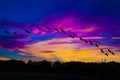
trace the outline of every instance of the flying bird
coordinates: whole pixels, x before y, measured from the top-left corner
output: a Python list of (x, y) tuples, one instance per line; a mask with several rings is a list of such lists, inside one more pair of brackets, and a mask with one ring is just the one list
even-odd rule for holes
[(26, 31), (29, 35), (31, 32), (29, 30), (25, 30), (25, 33)]
[(89, 41), (90, 44), (93, 45), (94, 45), (93, 42)]
[(46, 27), (45, 25), (46, 29), (51, 30), (51, 28), (47, 26)]
[(105, 53), (106, 56), (109, 56), (107, 55), (109, 54)]
[(9, 33), (9, 32), (5, 30), (4, 33), (10, 34)]
[(65, 33), (67, 33), (62, 29), (60, 30)]
[(104, 53), (103, 49), (100, 49), (101, 52)]
[(77, 37), (77, 36), (74, 32), (73, 34), (72, 32), (73, 36)]
[(15, 32), (12, 33), (17, 36), (18, 34)]
[(111, 54), (115, 55), (114, 51), (113, 53), (112, 51)]
[(59, 32), (57, 28), (54, 28), (54, 31), (55, 29), (58, 33)]
[(38, 30), (42, 30), (41, 29), (38, 25), (37, 28)]
[(108, 48), (108, 52), (109, 52), (114, 55), (116, 54), (114, 53), (110, 50)]
[(94, 44), (98, 49), (99, 45), (97, 44)]
[(79, 37), (81, 41), (85, 40), (83, 39), (80, 37)]
[(108, 52), (112, 52), (112, 51), (108, 49)]
[(88, 41), (84, 39), (82, 40), (86, 43), (88, 43)]
[(74, 38), (74, 36), (70, 35), (69, 36), (69, 37)]
[(113, 52), (110, 53), (113, 55), (115, 55), (115, 53)]

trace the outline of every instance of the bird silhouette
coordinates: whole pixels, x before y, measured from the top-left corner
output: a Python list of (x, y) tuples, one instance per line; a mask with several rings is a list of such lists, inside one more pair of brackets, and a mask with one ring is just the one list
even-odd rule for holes
[(105, 53), (106, 56), (108, 56), (108, 53)]
[(67, 33), (62, 29), (60, 30), (64, 33)]
[(15, 32), (12, 33), (17, 36), (18, 34)]
[(40, 27), (36, 25), (37, 29), (40, 30), (42, 29)]
[(104, 53), (103, 49), (100, 49), (101, 52)]
[(9, 32), (5, 30), (4, 33), (10, 34), (9, 33)]
[(55, 29), (58, 33), (59, 32), (57, 28), (54, 28), (54, 31)]
[(82, 42), (84, 40), (80, 37), (79, 37)]
[(88, 42), (92, 45), (94, 45), (93, 42), (89, 41)]
[(88, 43), (88, 41), (84, 39), (82, 40), (86, 43)]
[(112, 51), (111, 54), (115, 55), (114, 51), (113, 53)]
[(109, 52), (113, 52), (112, 51), (108, 49)]
[(51, 30), (51, 28), (47, 26), (46, 27), (45, 25), (46, 29)]
[(98, 49), (99, 45), (97, 44), (94, 44)]
[(25, 30), (25, 33), (26, 31), (29, 35), (31, 32), (29, 30)]
[(69, 37), (74, 38), (74, 36), (70, 35), (69, 36)]
[(78, 36), (74, 33), (71, 34), (76, 37)]
[(114, 53), (110, 50), (108, 48), (108, 52), (109, 52), (114, 55), (116, 54)]

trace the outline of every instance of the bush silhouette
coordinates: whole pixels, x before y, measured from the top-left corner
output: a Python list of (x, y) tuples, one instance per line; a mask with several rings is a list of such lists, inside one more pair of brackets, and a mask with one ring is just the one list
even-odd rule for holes
[(26, 63), (22, 61), (14, 60), (10, 60), (8, 61), (0, 61), (0, 72), (29, 72), (44, 73), (56, 73), (61, 74), (65, 73), (69, 74), (73, 74), (88, 75), (103, 76), (120, 76), (120, 63), (112, 62), (106, 63), (102, 62), (104, 63), (92, 63), (76, 62), (68, 62), (62, 63), (58, 62), (58, 61), (53, 63), (46, 61), (33, 62), (30, 60)]

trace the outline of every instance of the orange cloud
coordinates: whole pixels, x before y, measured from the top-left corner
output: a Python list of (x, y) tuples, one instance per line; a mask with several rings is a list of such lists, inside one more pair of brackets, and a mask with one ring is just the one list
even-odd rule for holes
[[(81, 43), (69, 43), (75, 40), (74, 39), (68, 38), (56, 38), (58, 39), (53, 39), (49, 40), (36, 43), (31, 45), (27, 45), (25, 48), (21, 49), (18, 49), (23, 52), (19, 53), (19, 54), (27, 56), (33, 56), (37, 58), (44, 58), (51, 61), (56, 61), (54, 60), (58, 59), (63, 62), (70, 61), (76, 61), (91, 62), (100, 62), (106, 59), (106, 61), (115, 61), (120, 62), (120, 60), (118, 52), (116, 52), (116, 55), (111, 55), (110, 53), (109, 57), (107, 57), (103, 54), (99, 51), (101, 50), (99, 50), (93, 46), (94, 47), (86, 47), (83, 43), (79, 42)], [(112, 51), (117, 51), (118, 49), (113, 47), (105, 46), (100, 46), (101, 48), (106, 49), (111, 48)], [(67, 42), (65, 43), (59, 44), (59, 42)], [(52, 44), (52, 43), (56, 43), (57, 44)]]
[(2, 57), (0, 57), (0, 60), (5, 60), (3, 61), (10, 60), (10, 58)]

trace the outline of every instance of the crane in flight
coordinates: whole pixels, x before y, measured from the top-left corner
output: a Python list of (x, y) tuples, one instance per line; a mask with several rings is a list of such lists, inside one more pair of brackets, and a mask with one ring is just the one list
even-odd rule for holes
[(97, 44), (94, 44), (98, 49), (99, 45)]
[(104, 53), (106, 53), (102, 50), (104, 49), (100, 49), (101, 52)]
[(25, 30), (26, 33), (30, 34), (31, 32), (29, 30)]
[(65, 33), (66, 33), (65, 30), (61, 29), (62, 32)]
[(38, 26), (36, 26), (38, 30), (43, 30)]
[(108, 53), (109, 52), (114, 55), (115, 55), (115, 53), (108, 49)]
[(74, 36), (70, 35), (69, 36), (69, 37), (74, 38)]
[(85, 40), (83, 39), (80, 37), (79, 37), (81, 41)]
[(57, 28), (54, 28), (55, 31), (59, 32)]
[(76, 37), (78, 36), (74, 33), (71, 34)]
[(9, 34), (9, 31), (4, 30), (4, 33)]
[(46, 27), (45, 25), (46, 29), (51, 30), (51, 28), (47, 26)]
[(93, 42), (89, 41), (88, 42), (92, 45), (94, 45)]
[(17, 36), (18, 34), (15, 32), (12, 33)]
[(86, 43), (88, 43), (88, 41), (84, 39), (82, 40)]
[(108, 56), (108, 53), (105, 53), (106, 56)]

